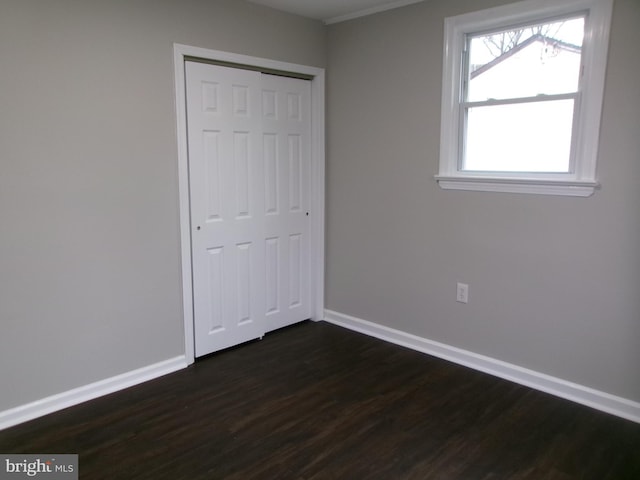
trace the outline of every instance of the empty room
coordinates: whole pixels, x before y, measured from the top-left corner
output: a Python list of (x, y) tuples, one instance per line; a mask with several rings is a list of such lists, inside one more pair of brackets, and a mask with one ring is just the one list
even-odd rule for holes
[(0, 0), (0, 478), (173, 479), (452, 479), (640, 479), (640, 370), (640, 165), (640, 1), (629, 0)]

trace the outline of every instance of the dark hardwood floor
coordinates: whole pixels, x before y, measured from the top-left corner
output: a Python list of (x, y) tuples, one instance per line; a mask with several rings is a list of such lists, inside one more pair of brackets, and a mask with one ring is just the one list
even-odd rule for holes
[(347, 480), (436, 479), (449, 480), (554, 479), (640, 480), (640, 425), (584, 407), (549, 395), (325, 323), (306, 322), (268, 335), (263, 340), (215, 354), (187, 369), (0, 432), (0, 453), (79, 453), (80, 479), (238, 479)]

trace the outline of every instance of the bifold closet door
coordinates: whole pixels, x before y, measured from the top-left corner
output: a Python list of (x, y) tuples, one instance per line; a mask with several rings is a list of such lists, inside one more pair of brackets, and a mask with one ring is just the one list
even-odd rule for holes
[(310, 317), (309, 287), (308, 188), (310, 180), (310, 102), (308, 81), (265, 75), (259, 72), (186, 61), (187, 109), (190, 192), (195, 352), (197, 357), (260, 337), (267, 331)]

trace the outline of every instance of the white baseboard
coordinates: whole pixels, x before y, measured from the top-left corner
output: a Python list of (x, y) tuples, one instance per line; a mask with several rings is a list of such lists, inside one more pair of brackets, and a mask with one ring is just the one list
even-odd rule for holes
[(569, 400), (636, 422), (640, 424), (640, 403), (535, 371), (495, 359), (384, 326), (375, 323), (330, 310), (325, 310), (325, 321), (377, 338), (462, 365)]
[(43, 416), (47, 414), (103, 396), (165, 375), (187, 367), (188, 366), (185, 356), (183, 355), (106, 379), (86, 385), (7, 410), (0, 412), (0, 430)]

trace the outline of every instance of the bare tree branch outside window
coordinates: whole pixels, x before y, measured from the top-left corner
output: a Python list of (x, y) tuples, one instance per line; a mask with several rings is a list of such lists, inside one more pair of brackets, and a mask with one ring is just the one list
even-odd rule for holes
[(555, 39), (565, 22), (559, 22), (552, 24), (544, 24), (518, 29), (511, 30), (485, 36), (483, 42), (494, 58), (498, 58), (511, 50), (530, 38), (536, 36), (549, 39)]

